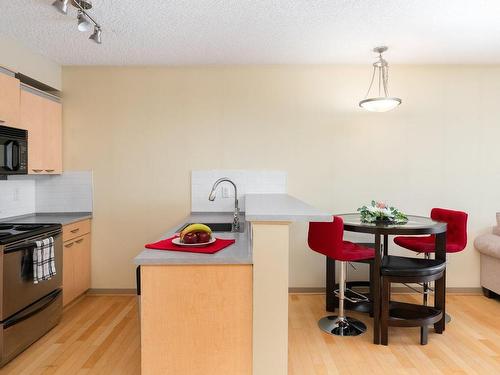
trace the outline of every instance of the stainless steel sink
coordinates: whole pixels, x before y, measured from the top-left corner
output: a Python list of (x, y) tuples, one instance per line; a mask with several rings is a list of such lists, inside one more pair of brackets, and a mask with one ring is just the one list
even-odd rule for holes
[[(204, 224), (211, 228), (212, 232), (231, 232), (232, 227), (232, 223), (202, 223)], [(193, 224), (191, 223), (187, 223), (180, 228), (179, 228), (178, 232), (182, 231), (185, 228), (189, 225)], [(241, 224), (239, 232), (241, 233), (244, 232), (244, 223)]]

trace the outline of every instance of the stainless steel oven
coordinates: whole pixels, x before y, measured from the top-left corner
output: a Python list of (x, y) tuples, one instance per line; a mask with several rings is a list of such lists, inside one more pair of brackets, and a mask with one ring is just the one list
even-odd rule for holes
[(28, 150), (27, 146), (28, 140), (28, 131), (21, 129), (13, 128), (5, 126), (0, 126), (0, 175), (23, 174), (27, 174), (28, 162)]
[[(0, 329), (0, 366), (4, 365), (51, 329), (60, 321), (62, 314), (62, 240), (61, 229), (59, 228), (9, 243), (0, 246), (0, 264), (2, 272), (0, 291), (1, 324)], [(33, 259), (33, 250), (36, 245), (35, 241), (48, 237), (54, 237), (54, 248), (56, 275), (49, 280), (34, 283), (32, 271)]]

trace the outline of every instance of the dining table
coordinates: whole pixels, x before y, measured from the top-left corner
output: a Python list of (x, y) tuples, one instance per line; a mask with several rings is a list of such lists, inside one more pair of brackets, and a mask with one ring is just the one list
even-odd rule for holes
[[(374, 236), (373, 246), (375, 250), (375, 256), (371, 265), (373, 274), (370, 287), (370, 301), (371, 305), (369, 309), (374, 318), (373, 327), (373, 340), (374, 344), (380, 344), (380, 322), (381, 300), (381, 269), (382, 257), (389, 255), (389, 236), (395, 236), (399, 235), (410, 236), (433, 235), (435, 239), (435, 258), (446, 261), (446, 223), (434, 221), (428, 217), (412, 215), (407, 215), (408, 221), (404, 223), (393, 223), (381, 222), (369, 223), (363, 222), (360, 213), (348, 213), (336, 215), (344, 220), (344, 231), (369, 234)], [(442, 311), (442, 318), (434, 324), (435, 333), (443, 333), (445, 329), (446, 287), (446, 271), (444, 271), (443, 277), (435, 282), (434, 291), (434, 307)], [(332, 311), (336, 297), (333, 285), (335, 285), (335, 261), (327, 259), (327, 289), (326, 302), (328, 311)]]

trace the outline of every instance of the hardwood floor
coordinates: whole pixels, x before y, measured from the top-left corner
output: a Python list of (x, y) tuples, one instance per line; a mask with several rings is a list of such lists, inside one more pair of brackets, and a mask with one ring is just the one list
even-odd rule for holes
[[(371, 320), (367, 315), (348, 312), (367, 324), (368, 332), (359, 337), (335, 337), (324, 334), (317, 327), (317, 320), (325, 315), (323, 295), (297, 295), (290, 295), (289, 342), (289, 373), (294, 375), (359, 374), (500, 374), (500, 301), (488, 299), (478, 295), (448, 295), (448, 310), (454, 320), (448, 325), (444, 335), (429, 333), (429, 345), (419, 346), (419, 328), (390, 328), (389, 347), (372, 345)], [(62, 322), (58, 326), (1, 370), (0, 374), (103, 374), (140, 375), (140, 342), (136, 298), (132, 296), (92, 296), (85, 297), (65, 310)], [(407, 301), (417, 300), (418, 295), (398, 295), (395, 299)]]
[(34, 344), (0, 371), (1, 375), (20, 374), (112, 374), (123, 375), (140, 373), (140, 348), (139, 325), (136, 298), (132, 296), (86, 296), (70, 306), (64, 312), (62, 322), (46, 335)]
[[(290, 295), (289, 337), (289, 374), (295, 375), (352, 374), (500, 374), (500, 301), (488, 299), (479, 295), (447, 295), (447, 309), (452, 318), (443, 335), (435, 334), (431, 328), (429, 332), (429, 343), (425, 346), (419, 345), (420, 328), (408, 328), (390, 327), (389, 336), (389, 347), (372, 345), (372, 320), (366, 315), (349, 311), (347, 315), (361, 319), (368, 327), (366, 334), (355, 337), (335, 337), (322, 333), (317, 326), (317, 321), (325, 315), (323, 295)], [(408, 302), (419, 301), (421, 296), (414, 294), (408, 295), (393, 295), (393, 299)]]

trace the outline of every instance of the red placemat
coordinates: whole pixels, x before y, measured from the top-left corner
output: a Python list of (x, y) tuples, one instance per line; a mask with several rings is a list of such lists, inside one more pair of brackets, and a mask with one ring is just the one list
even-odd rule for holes
[(201, 247), (185, 247), (173, 244), (172, 240), (179, 236), (175, 236), (157, 242), (145, 245), (145, 247), (149, 249), (160, 250), (164, 250), (186, 252), (198, 253), (213, 254), (235, 243), (235, 239), (218, 239), (217, 237), (215, 242), (207, 246)]

